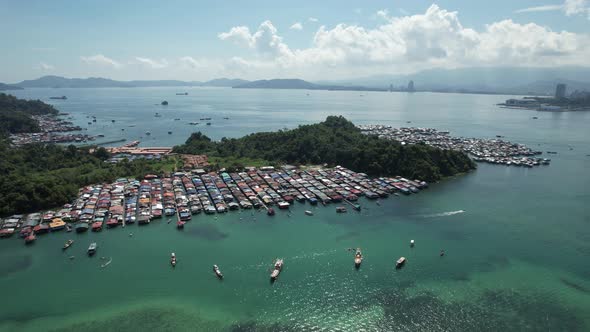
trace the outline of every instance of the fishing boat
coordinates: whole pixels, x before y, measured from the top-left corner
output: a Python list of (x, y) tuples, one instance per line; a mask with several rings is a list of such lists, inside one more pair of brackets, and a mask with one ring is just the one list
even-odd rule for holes
[(172, 267), (175, 267), (176, 265), (177, 260), (176, 259), (175, 253), (171, 253), (170, 264), (171, 262)]
[(103, 222), (101, 221), (97, 221), (93, 223), (92, 224), (92, 231), (97, 232), (102, 230)]
[(36, 237), (34, 233), (30, 233), (26, 238), (25, 236), (24, 242), (25, 240), (25, 244), (32, 244), (36, 239)]
[(69, 239), (64, 245), (62, 249), (65, 250), (67, 249), (73, 244), (74, 240), (70, 239)]
[(356, 269), (357, 268), (359, 268), (362, 262), (363, 256), (362, 258), (362, 254), (360, 248), (357, 248), (356, 251), (354, 261)]
[(276, 280), (278, 277), (282, 269), (283, 265), (283, 259), (277, 259), (274, 264), (273, 270), (271, 273), (270, 277), (272, 281)]
[(268, 208), (267, 213), (267, 215), (272, 216), (276, 213), (275, 212), (273, 208)]
[(309, 210), (306, 210), (305, 213), (306, 215), (311, 216), (313, 215), (313, 212)]
[(216, 275), (219, 279), (223, 279), (223, 275), (220, 270), (218, 266), (217, 265), (213, 265), (213, 270)]
[(398, 269), (402, 267), (405, 263), (406, 262), (406, 258), (404, 257), (400, 257), (396, 262), (396, 268), (398, 268)]
[(90, 244), (87, 251), (88, 255), (91, 256), (95, 254), (96, 252), (97, 246), (96, 242), (94, 242)]

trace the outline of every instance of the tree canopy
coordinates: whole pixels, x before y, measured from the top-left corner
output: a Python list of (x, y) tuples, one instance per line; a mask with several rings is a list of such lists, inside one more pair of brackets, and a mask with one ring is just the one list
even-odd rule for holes
[(318, 124), (304, 125), (292, 130), (282, 130), (275, 132), (263, 132), (251, 134), (240, 138), (224, 138), (216, 142), (199, 132), (192, 134), (184, 145), (174, 147), (174, 153), (206, 154), (212, 157), (225, 157), (261, 159), (276, 163), (303, 164), (320, 164), (339, 165), (375, 176), (398, 175), (430, 181), (434, 181), (476, 168), (474, 162), (463, 152), (441, 149), (420, 144), (414, 145), (402, 145), (401, 143), (363, 134), (353, 123), (340, 116), (328, 116), (325, 121)]

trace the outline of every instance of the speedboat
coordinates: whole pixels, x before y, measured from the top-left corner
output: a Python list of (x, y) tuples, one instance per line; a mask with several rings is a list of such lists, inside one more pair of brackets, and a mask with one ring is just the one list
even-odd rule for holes
[(177, 260), (176, 259), (175, 253), (171, 253), (171, 257), (170, 262), (173, 268), (174, 266), (175, 268)]
[(273, 270), (270, 275), (271, 281), (273, 281), (277, 279), (282, 269), (283, 265), (283, 259), (277, 259), (274, 264)]
[(360, 248), (357, 248), (356, 251), (354, 261), (356, 269), (357, 268), (359, 268), (362, 262), (363, 256), (362, 258), (362, 254)]
[(306, 215), (311, 216), (313, 215), (313, 212), (309, 210), (306, 210), (305, 213)]
[(65, 250), (67, 249), (73, 244), (74, 240), (70, 239), (69, 239), (64, 245), (62, 249)]
[(416, 242), (412, 239), (410, 242), (410, 247), (414, 247), (415, 243)]
[(223, 277), (223, 275), (220, 270), (218, 266), (217, 265), (213, 265), (213, 270), (216, 275), (219, 279), (222, 279)]
[(405, 263), (406, 262), (406, 258), (404, 257), (400, 257), (396, 262), (396, 268), (398, 268), (398, 269), (402, 267)]
[(91, 256), (95, 254), (97, 248), (97, 244), (94, 242), (92, 243), (91, 243), (87, 251), (88, 255)]

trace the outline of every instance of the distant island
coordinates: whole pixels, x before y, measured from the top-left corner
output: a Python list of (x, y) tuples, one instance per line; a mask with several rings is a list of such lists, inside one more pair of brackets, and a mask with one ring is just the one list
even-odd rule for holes
[(373, 88), (361, 86), (350, 86), (328, 85), (315, 84), (301, 79), (272, 79), (270, 80), (259, 80), (250, 82), (235, 86), (232, 88), (255, 89), (294, 89), (317, 90), (346, 91), (388, 91), (384, 88)]
[(19, 86), (6, 84), (2, 83), (0, 83), (0, 91), (13, 90), (22, 90), (23, 88)]
[(219, 78), (204, 82), (196, 81), (164, 80), (142, 80), (120, 81), (104, 78), (93, 77), (87, 78), (67, 78), (59, 76), (53, 76), (49, 75), (33, 80), (25, 80), (19, 83), (9, 85), (18, 89), (27, 88), (94, 88), (117, 87), (126, 87), (126, 88), (141, 87), (230, 87), (246, 83), (249, 81), (238, 79)]

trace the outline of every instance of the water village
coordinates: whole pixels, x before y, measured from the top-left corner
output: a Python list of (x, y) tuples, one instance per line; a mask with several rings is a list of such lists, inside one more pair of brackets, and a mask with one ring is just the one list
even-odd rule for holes
[[(33, 120), (38, 123), (40, 130), (38, 133), (14, 133), (9, 136), (12, 146), (20, 146), (32, 143), (80, 143), (94, 140), (96, 137), (80, 133), (68, 133), (66, 132), (79, 131), (83, 130), (80, 126), (75, 126), (69, 121), (67, 121), (55, 115), (50, 114), (48, 115), (32, 115)], [(60, 113), (60, 116), (67, 116), (67, 113)]]
[[(0, 237), (7, 238), (17, 234), (27, 244), (34, 243), (39, 235), (57, 231), (74, 231), (79, 233), (133, 225), (145, 225), (164, 217), (176, 222), (176, 228), (181, 229), (199, 214), (213, 214), (244, 209), (261, 209), (269, 216), (274, 216), (275, 208), (286, 210), (300, 204), (334, 206), (336, 213), (345, 213), (349, 210), (361, 211), (360, 196), (372, 200), (400, 194), (409, 195), (428, 187), (427, 182), (399, 177), (369, 178), (365, 173), (357, 173), (339, 166), (332, 168), (310, 168), (306, 169), (286, 166), (279, 170), (269, 167), (249, 168), (237, 173), (215, 172), (208, 173), (201, 169), (185, 172), (178, 172), (160, 177), (156, 175), (147, 175), (141, 180), (121, 178), (113, 183), (92, 185), (81, 188), (76, 199), (59, 210), (25, 215), (15, 215), (0, 221)], [(313, 215), (312, 211), (306, 210), (305, 215)]]
[(399, 141), (402, 144), (417, 144), (421, 143), (443, 149), (449, 149), (462, 151), (468, 154), (477, 162), (485, 162), (493, 164), (500, 164), (510, 166), (517, 166), (532, 167), (542, 165), (549, 165), (551, 160), (547, 158), (534, 157), (543, 153), (542, 152), (533, 150), (522, 144), (513, 143), (502, 139), (502, 136), (497, 135), (495, 139), (487, 139), (456, 137), (450, 136), (450, 132), (446, 131), (441, 131), (431, 128), (394, 128), (390, 126), (380, 125), (362, 125), (358, 126), (365, 134), (376, 135), (382, 138)]

